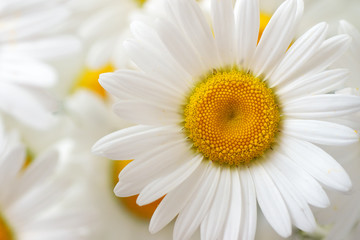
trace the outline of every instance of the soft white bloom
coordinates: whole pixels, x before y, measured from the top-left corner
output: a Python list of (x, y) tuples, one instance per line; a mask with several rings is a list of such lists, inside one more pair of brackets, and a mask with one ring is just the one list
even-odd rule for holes
[(16, 132), (6, 133), (2, 125), (0, 127), (0, 236), (2, 240), (10, 240), (14, 239), (25, 240), (29, 240), (84, 239), (89, 232), (91, 226), (90, 223), (91, 211), (90, 206), (82, 202), (81, 208), (74, 209), (64, 204), (70, 196), (72, 183), (72, 179), (64, 176), (60, 178), (57, 172), (58, 161), (62, 156), (62, 152), (57, 150), (50, 150), (35, 158), (28, 166), (26, 162), (26, 150), (24, 145), (19, 142)]
[(100, 82), (104, 88), (121, 100), (114, 107), (114, 111), (120, 116), (139, 125), (115, 132), (98, 141), (92, 149), (96, 153), (115, 160), (134, 159), (119, 175), (119, 182), (115, 188), (116, 195), (123, 197), (140, 193), (137, 202), (141, 206), (166, 195), (153, 215), (150, 225), (150, 232), (157, 232), (178, 215), (174, 229), (174, 239), (188, 239), (200, 225), (202, 239), (253, 239), (255, 234), (258, 203), (265, 217), (278, 234), (284, 237), (291, 236), (291, 223), (304, 231), (313, 232), (317, 226), (309, 205), (326, 208), (330, 203), (320, 184), (341, 191), (348, 191), (351, 186), (350, 179), (341, 166), (329, 155), (317, 145), (348, 145), (358, 141), (358, 136), (352, 128), (325, 120), (353, 113), (360, 110), (360, 98), (353, 96), (325, 94), (342, 88), (347, 76), (347, 71), (342, 69), (326, 69), (348, 49), (350, 38), (344, 34), (325, 39), (328, 24), (319, 23), (291, 44), (303, 11), (303, 1), (291, 0), (285, 1), (274, 13), (258, 44), (259, 10), (257, 1), (238, 0), (233, 9), (232, 0), (212, 1), (211, 28), (195, 1), (175, 0), (167, 5), (167, 17), (156, 22), (154, 29), (140, 23), (134, 23), (132, 28), (135, 38), (123, 43), (129, 55), (140, 71), (122, 70), (100, 76)]
[(53, 123), (54, 119), (52, 111), (56, 110), (56, 103), (53, 98), (49, 94), (48, 90), (56, 84), (57, 80), (57, 74), (54, 68), (42, 61), (53, 59), (68, 53), (79, 49), (79, 42), (71, 36), (63, 35), (59, 36), (54, 29), (70, 14), (67, 10), (61, 6), (62, 1), (32, 0), (24, 2), (22, 1), (5, 0), (1, 2), (0, 9), (1, 24), (0, 33), (0, 110), (14, 117), (21, 122), (29, 126), (39, 129), (44, 129)]

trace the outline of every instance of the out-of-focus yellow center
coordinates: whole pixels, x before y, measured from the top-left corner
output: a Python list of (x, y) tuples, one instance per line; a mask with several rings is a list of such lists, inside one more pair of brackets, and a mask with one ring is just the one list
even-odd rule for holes
[(135, 1), (139, 6), (143, 6), (147, 0), (135, 0)]
[(279, 108), (276, 102), (276, 98), (272, 90), (266, 86), (262, 80), (248, 73), (234, 69), (227, 71), (215, 71), (198, 84), (192, 92), (184, 109), (184, 128), (187, 136), (191, 141), (194, 148), (208, 159), (215, 162), (232, 166), (237, 166), (241, 164), (248, 163), (254, 159), (263, 155), (272, 145), (275, 141), (275, 137), (279, 129), (280, 115)]
[(86, 67), (81, 73), (77, 82), (75, 86), (74, 85), (74, 90), (84, 88), (93, 92), (99, 95), (100, 97), (105, 98), (106, 96), (106, 92), (98, 82), (99, 76), (102, 73), (110, 72), (114, 71), (114, 68), (110, 63), (102, 68), (98, 69), (90, 69)]
[[(119, 198), (119, 199), (124, 206), (132, 213), (137, 216), (141, 218), (149, 220), (152, 216), (157, 207), (160, 203), (162, 199), (163, 198), (161, 198), (154, 202), (147, 205), (141, 206), (137, 205), (136, 202), (138, 195), (134, 195), (136, 196), (132, 196), (123, 198)], [(118, 180), (118, 175), (126, 165), (132, 161), (133, 160), (124, 160), (120, 161), (114, 161), (113, 164), (113, 179), (114, 187)]]
[(258, 40), (257, 42), (259, 42), (262, 35), (267, 25), (271, 18), (271, 15), (268, 14), (263, 12), (260, 12), (260, 25), (259, 29)]
[(0, 212), (0, 240), (14, 240), (14, 237), (12, 232), (10, 228), (7, 224), (5, 220), (2, 216)]

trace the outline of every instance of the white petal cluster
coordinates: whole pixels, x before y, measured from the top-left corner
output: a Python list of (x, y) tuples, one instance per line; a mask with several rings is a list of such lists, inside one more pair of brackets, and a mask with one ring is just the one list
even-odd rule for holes
[[(177, 215), (174, 231), (174, 239), (188, 239), (200, 225), (202, 239), (254, 239), (256, 225), (256, 201), (271, 225), (281, 236), (288, 237), (291, 233), (291, 223), (303, 231), (315, 231), (316, 223), (308, 204), (320, 207), (328, 207), (329, 201), (319, 183), (340, 191), (348, 191), (351, 186), (350, 179), (341, 166), (327, 153), (316, 145), (335, 146), (349, 145), (359, 141), (356, 131), (346, 126), (331, 122), (326, 119), (345, 116), (358, 112), (360, 108), (360, 98), (356, 96), (329, 94), (343, 87), (347, 77), (346, 69), (328, 69), (350, 46), (350, 38), (346, 35), (337, 35), (326, 39), (327, 23), (317, 24), (292, 43), (303, 9), (302, 1), (290, 0), (283, 3), (273, 15), (258, 44), (259, 8), (256, 1), (236, 1), (234, 8), (231, 1), (212, 1), (210, 26), (195, 1), (179, 1), (168, 2), (167, 19), (160, 19), (153, 28), (141, 23), (132, 24), (134, 39), (126, 41), (124, 45), (131, 59), (141, 71), (120, 70), (116, 72), (102, 75), (99, 80), (103, 87), (121, 100), (113, 108), (120, 117), (141, 125), (118, 131), (103, 138), (94, 145), (93, 151), (111, 159), (136, 159), (119, 174), (119, 181), (114, 191), (118, 196), (123, 197), (139, 194), (137, 204), (144, 205), (166, 195), (155, 212), (150, 224), (150, 232), (157, 232)], [(261, 161), (256, 161), (248, 166), (220, 167), (204, 159), (201, 153), (193, 152), (181, 126), (182, 118), (181, 109), (186, 100), (186, 96), (196, 84), (200, 77), (213, 69), (219, 69), (234, 66), (262, 77), (275, 92), (279, 99), (283, 120), (278, 146)]]

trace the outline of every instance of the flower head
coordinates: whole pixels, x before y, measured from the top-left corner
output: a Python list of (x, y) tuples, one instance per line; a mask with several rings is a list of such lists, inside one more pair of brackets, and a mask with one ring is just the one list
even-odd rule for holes
[(346, 145), (358, 141), (357, 133), (349, 127), (326, 121), (326, 118), (343, 116), (358, 111), (360, 107), (360, 97), (326, 94), (342, 87), (348, 72), (342, 69), (325, 70), (349, 47), (350, 39), (345, 34), (325, 39), (327, 24), (319, 23), (293, 42), (295, 30), (303, 11), (302, 0), (287, 0), (274, 13), (258, 42), (260, 13), (257, 1), (238, 0), (233, 8), (231, 0), (222, 1), (212, 0), (211, 27), (195, 1), (175, 0), (168, 3), (168, 17), (157, 21), (154, 28), (136, 22), (132, 27), (135, 39), (126, 41), (124, 45), (133, 61), (141, 71), (122, 70), (101, 75), (100, 82), (107, 91), (121, 99), (114, 107), (114, 111), (120, 116), (139, 125), (115, 132), (99, 140), (93, 147), (94, 152), (115, 160), (135, 159), (119, 174), (119, 182), (115, 188), (116, 195), (123, 197), (139, 194), (137, 201), (138, 205), (144, 205), (164, 196), (153, 216), (150, 225), (150, 232), (157, 232), (178, 215), (174, 230), (174, 239), (188, 239), (200, 225), (202, 239), (253, 239), (256, 227), (256, 203), (258, 203), (266, 219), (281, 236), (286, 237), (291, 234), (291, 223), (305, 231), (313, 231), (316, 225), (309, 204), (319, 207), (327, 207), (329, 201), (320, 183), (337, 190), (346, 191), (351, 187), (350, 179), (340, 165), (329, 155), (317, 145)]

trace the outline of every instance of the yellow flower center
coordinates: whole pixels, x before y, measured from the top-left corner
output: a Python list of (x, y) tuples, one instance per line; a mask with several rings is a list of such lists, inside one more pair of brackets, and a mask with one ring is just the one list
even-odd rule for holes
[(237, 166), (241, 164), (245, 164), (263, 155), (273, 144), (279, 128), (280, 116), (279, 108), (276, 102), (276, 98), (272, 90), (260, 79), (248, 73), (247, 73), (235, 69), (227, 71), (215, 71), (198, 84), (193, 90), (184, 109), (184, 128), (187, 136), (191, 141), (194, 148), (208, 159), (219, 164), (226, 164), (232, 166)]
[[(162, 198), (159, 199), (147, 205), (141, 206), (137, 205), (136, 202), (138, 195), (134, 195), (136, 196), (132, 196), (123, 198), (118, 198), (125, 207), (134, 215), (143, 219), (150, 220), (153, 214), (160, 202), (161, 202)], [(113, 164), (113, 180), (114, 186), (118, 181), (118, 175), (126, 165), (132, 161), (133, 160), (124, 160), (120, 161), (114, 161)]]
[(89, 90), (103, 98), (107, 97), (106, 96), (106, 92), (98, 82), (99, 76), (102, 73), (110, 72), (114, 71), (114, 67), (109, 64), (99, 69), (94, 69), (86, 68), (82, 71), (74, 87), (74, 90), (81, 89), (85, 89)]
[(0, 213), (0, 240), (13, 240), (14, 238), (13, 234), (10, 228), (7, 224), (5, 220)]
[(135, 1), (139, 6), (143, 6), (147, 0), (135, 0)]

